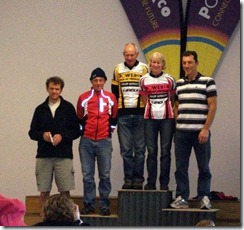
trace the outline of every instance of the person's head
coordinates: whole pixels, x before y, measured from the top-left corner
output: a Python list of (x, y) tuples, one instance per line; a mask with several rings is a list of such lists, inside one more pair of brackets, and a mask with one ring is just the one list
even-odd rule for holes
[(133, 43), (127, 43), (124, 48), (123, 53), (126, 64), (130, 67), (134, 66), (135, 63), (139, 54), (138, 50), (135, 44)]
[(75, 209), (75, 205), (73, 201), (71, 199), (64, 195), (60, 194), (56, 194), (51, 196), (50, 196), (48, 200), (44, 203), (43, 209), (44, 217), (44, 221), (72, 223), (74, 222)]
[(90, 79), (92, 86), (92, 88), (96, 91), (101, 91), (99, 90), (103, 89), (105, 82), (106, 84), (107, 78), (105, 72), (99, 67), (97, 67), (97, 68), (93, 70), (91, 74)]
[(155, 52), (150, 56), (149, 63), (149, 68), (152, 73), (152, 74), (157, 75), (161, 73), (166, 67), (166, 62), (164, 56), (159, 52)]
[(205, 219), (207, 220), (202, 220), (198, 222), (195, 226), (201, 226), (210, 227), (214, 227), (215, 225), (214, 221), (209, 219)]
[(57, 76), (55, 76), (48, 78), (46, 81), (46, 89), (49, 95), (49, 100), (52, 102), (57, 102), (59, 99), (61, 92), (62, 94), (62, 90), (64, 87), (64, 80)]
[(24, 216), (26, 212), (26, 208), (24, 203), (18, 199), (12, 198), (7, 198), (1, 195), (0, 196), (0, 226), (26, 226), (26, 225), (23, 220)]
[(198, 60), (198, 56), (196, 52), (194, 51), (185, 51), (182, 55), (182, 66), (184, 70), (186, 75), (191, 77), (192, 76), (194, 77), (197, 73)]

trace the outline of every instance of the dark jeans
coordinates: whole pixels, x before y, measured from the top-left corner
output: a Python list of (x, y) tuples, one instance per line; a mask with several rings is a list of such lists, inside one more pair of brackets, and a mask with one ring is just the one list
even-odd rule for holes
[(210, 199), (210, 191), (211, 175), (209, 165), (211, 154), (210, 134), (207, 142), (203, 144), (199, 144), (198, 137), (199, 132), (187, 132), (176, 130), (175, 137), (175, 147), (176, 169), (175, 175), (177, 186), (176, 193), (176, 197), (180, 195), (186, 200), (188, 200), (190, 192), (189, 185), (189, 178), (188, 173), (189, 163), (192, 147), (194, 148), (196, 158), (199, 172), (198, 177), (198, 184), (197, 191), (198, 199), (201, 200), (206, 194)]
[(120, 146), (120, 152), (123, 159), (124, 177), (125, 182), (144, 182), (144, 174), (145, 152), (144, 126), (144, 120), (143, 115), (123, 115), (118, 117), (118, 135)]
[(145, 119), (145, 136), (146, 144), (148, 152), (147, 159), (147, 166), (148, 176), (147, 181), (151, 184), (156, 184), (157, 176), (157, 169), (158, 143), (158, 134), (160, 134), (160, 148), (161, 152), (160, 159), (160, 176), (159, 178), (160, 182), (160, 186), (168, 186), (169, 181), (170, 177), (171, 155), (171, 150), (172, 140), (175, 128), (175, 123), (174, 119)]

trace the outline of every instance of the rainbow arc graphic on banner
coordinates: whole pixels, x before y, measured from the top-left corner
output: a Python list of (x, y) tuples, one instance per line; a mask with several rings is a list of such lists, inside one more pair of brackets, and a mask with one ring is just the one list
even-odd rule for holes
[(186, 50), (194, 50), (198, 53), (199, 59), (199, 72), (208, 76), (213, 76), (214, 71), (225, 49), (232, 34), (240, 19), (240, 1), (236, 0), (188, 0), (186, 10), (185, 21), (183, 15), (182, 0), (120, 0), (139, 42), (147, 61), (152, 53), (156, 51), (161, 52), (166, 59), (167, 67), (165, 71), (171, 74), (177, 79), (183, 74), (181, 70), (181, 53)]
[(176, 79), (180, 73), (179, 64), (180, 66), (181, 38), (181, 25), (183, 17), (182, 11), (181, 0), (176, 0), (170, 1), (166, 4), (162, 3), (165, 1), (147, 0), (121, 0), (121, 2), (139, 42), (147, 61), (152, 53), (156, 51), (161, 52), (164, 56), (166, 60), (166, 67), (165, 71), (171, 73)]
[(186, 50), (193, 50), (197, 51), (199, 57), (199, 61), (198, 70), (203, 74), (209, 76), (213, 76), (215, 68), (218, 64), (223, 52), (227, 46), (229, 40), (240, 19), (240, 0), (210, 0), (212, 1), (204, 0), (190, 0), (187, 5), (186, 14), (187, 28), (186, 35)]

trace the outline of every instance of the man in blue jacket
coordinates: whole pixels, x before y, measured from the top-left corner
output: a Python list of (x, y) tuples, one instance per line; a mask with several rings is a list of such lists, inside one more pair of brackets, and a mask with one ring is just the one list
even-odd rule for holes
[(80, 135), (79, 123), (74, 106), (69, 102), (65, 100), (60, 95), (64, 86), (64, 81), (59, 77), (55, 76), (47, 79), (46, 84), (46, 89), (49, 95), (43, 103), (36, 107), (30, 127), (29, 133), (30, 139), (37, 141), (38, 145), (36, 157), (36, 179), (38, 191), (40, 191), (40, 203), (41, 207), (48, 198), (51, 190), (53, 178), (54, 177), (59, 192), (70, 197), (70, 190), (75, 189), (74, 177), (72, 144), (74, 139), (77, 139)]

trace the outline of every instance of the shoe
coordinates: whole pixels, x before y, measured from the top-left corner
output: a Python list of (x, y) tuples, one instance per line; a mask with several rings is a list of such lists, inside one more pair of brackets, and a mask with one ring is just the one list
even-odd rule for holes
[(91, 204), (85, 204), (85, 205), (80, 212), (81, 215), (86, 215), (95, 213), (95, 209), (93, 208)]
[(167, 186), (160, 186), (160, 190), (164, 190), (168, 191), (169, 189), (169, 187)]
[(200, 203), (200, 209), (211, 209), (211, 204), (209, 198), (206, 196), (204, 196)]
[(133, 182), (133, 189), (140, 190), (144, 189), (143, 188), (143, 182)]
[(144, 190), (156, 190), (156, 186), (153, 184), (148, 183), (148, 185), (147, 183), (144, 187)]
[(100, 215), (105, 216), (109, 216), (111, 214), (109, 208), (107, 207), (104, 207), (100, 208), (100, 212), (99, 210)]
[(176, 200), (170, 204), (171, 207), (177, 209), (189, 208), (188, 207), (188, 202), (180, 196), (178, 196)]
[(122, 189), (133, 189), (133, 183), (131, 181), (127, 181), (129, 182), (126, 182), (123, 184)]

